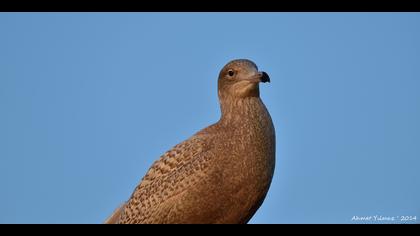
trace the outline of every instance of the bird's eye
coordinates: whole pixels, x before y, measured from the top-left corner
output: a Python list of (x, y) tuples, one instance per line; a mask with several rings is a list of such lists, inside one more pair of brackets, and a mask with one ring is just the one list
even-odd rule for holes
[(232, 77), (235, 73), (233, 70), (229, 70), (228, 73), (228, 75)]

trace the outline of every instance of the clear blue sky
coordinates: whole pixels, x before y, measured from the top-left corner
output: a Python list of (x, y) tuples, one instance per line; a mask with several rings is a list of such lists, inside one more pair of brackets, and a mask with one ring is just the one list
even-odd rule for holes
[(272, 83), (261, 85), (261, 95), (275, 123), (277, 139), (277, 165), (271, 188), (265, 202), (250, 223), (353, 223), (352, 216), (417, 216), (418, 224), (420, 215), (420, 13), (410, 13), (187, 13), (0, 13), (0, 223), (101, 223), (122, 201), (126, 200), (154, 160), (167, 150), (202, 128), (217, 121), (220, 114), (216, 90), (218, 72), (225, 63), (234, 58), (247, 58), (256, 62), (260, 69), (269, 73)]

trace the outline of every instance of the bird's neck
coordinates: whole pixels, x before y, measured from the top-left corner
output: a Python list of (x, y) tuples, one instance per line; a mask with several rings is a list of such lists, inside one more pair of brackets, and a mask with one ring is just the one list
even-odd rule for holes
[(265, 106), (259, 96), (249, 96), (251, 97), (236, 98), (220, 99), (221, 113), (221, 117), (218, 124), (227, 125), (238, 124), (238, 122), (257, 122), (267, 115), (267, 111)]

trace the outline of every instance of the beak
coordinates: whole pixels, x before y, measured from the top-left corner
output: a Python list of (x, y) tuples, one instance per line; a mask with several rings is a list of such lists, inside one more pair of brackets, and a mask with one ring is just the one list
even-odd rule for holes
[(252, 76), (244, 79), (242, 79), (253, 83), (261, 83), (259, 82), (265, 83), (270, 82), (270, 76), (268, 76), (268, 74), (263, 71), (260, 71), (258, 72)]
[(270, 78), (268, 74), (265, 72), (260, 72), (257, 74), (261, 74), (260, 80), (262, 81), (260, 82), (267, 83), (265, 82), (270, 82)]
[(265, 72), (257, 72), (255, 75), (250, 77), (251, 78), (245, 79), (247, 80), (255, 83), (264, 82), (262, 83), (270, 82), (270, 78), (268, 74)]

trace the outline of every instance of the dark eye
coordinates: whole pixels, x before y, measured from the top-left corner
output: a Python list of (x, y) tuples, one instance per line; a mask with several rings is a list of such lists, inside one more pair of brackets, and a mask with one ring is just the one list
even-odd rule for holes
[(228, 75), (232, 77), (235, 73), (233, 70), (229, 70), (228, 73)]

